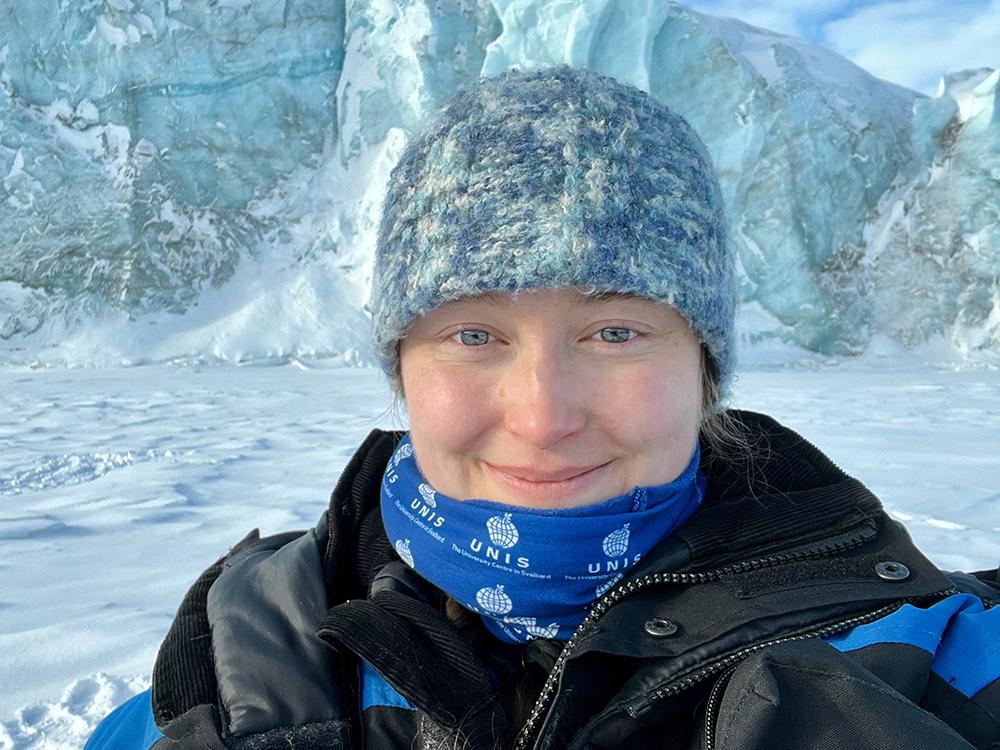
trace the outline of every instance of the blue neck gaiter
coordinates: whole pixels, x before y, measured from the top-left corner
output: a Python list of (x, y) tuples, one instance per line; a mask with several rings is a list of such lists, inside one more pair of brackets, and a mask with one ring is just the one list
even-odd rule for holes
[(618, 582), (640, 559), (698, 508), (708, 483), (699, 468), (700, 448), (697, 444), (689, 465), (673, 482), (653, 487), (640, 487), (598, 504), (564, 509), (535, 509), (478, 499), (457, 500), (435, 491), (420, 473), (408, 434), (401, 440), (385, 471), (381, 487), (381, 512), (386, 533), (403, 561), (425, 578), (467, 608), (480, 614), (487, 628), (500, 639), (517, 644), (538, 637), (568, 640), (595, 600)]

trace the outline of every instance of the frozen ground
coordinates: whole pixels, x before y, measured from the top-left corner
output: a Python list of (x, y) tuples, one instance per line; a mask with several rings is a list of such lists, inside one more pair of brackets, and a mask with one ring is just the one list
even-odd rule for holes
[[(312, 369), (286, 367), (145, 367), (111, 370), (0, 370), (0, 748), (80, 748), (100, 716), (147, 684), (156, 649), (188, 584), (254, 525), (265, 533), (314, 524), (343, 465), (370, 429), (399, 424), (387, 411), (389, 398), (377, 373), (366, 369)], [(868, 483), (935, 561), (946, 568), (977, 569), (998, 564), (1000, 548), (1000, 372), (987, 369), (955, 371), (918, 363), (871, 359), (753, 369), (743, 374), (735, 389), (734, 405), (769, 412), (819, 445), (841, 466)]]

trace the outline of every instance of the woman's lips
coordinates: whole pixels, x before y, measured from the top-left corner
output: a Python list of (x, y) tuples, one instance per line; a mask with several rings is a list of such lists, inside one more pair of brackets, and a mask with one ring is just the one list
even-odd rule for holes
[(589, 468), (573, 468), (551, 473), (540, 472), (529, 468), (498, 466), (483, 462), (488, 474), (492, 479), (517, 497), (526, 500), (562, 500), (583, 494), (601, 480), (611, 462)]

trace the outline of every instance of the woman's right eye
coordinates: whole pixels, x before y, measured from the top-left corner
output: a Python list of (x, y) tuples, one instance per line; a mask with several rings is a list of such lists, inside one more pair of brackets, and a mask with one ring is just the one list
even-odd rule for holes
[(465, 329), (456, 334), (463, 345), (474, 347), (483, 345), (487, 343), (489, 338), (489, 333), (480, 329)]

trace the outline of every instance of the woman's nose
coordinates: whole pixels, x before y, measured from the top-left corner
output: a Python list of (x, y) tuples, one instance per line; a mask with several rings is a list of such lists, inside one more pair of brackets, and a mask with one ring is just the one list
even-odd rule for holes
[(581, 385), (574, 376), (573, 369), (564, 356), (550, 350), (541, 350), (521, 353), (506, 373), (504, 388), (504, 426), (510, 433), (540, 449), (551, 448), (567, 437), (583, 430), (587, 417)]

